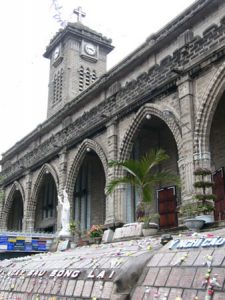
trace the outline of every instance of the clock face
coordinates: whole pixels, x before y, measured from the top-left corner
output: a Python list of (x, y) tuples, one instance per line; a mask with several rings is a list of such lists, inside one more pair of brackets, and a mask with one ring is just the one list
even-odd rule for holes
[(96, 53), (96, 49), (94, 45), (89, 43), (87, 44), (86, 44), (84, 48), (86, 53), (89, 55), (94, 56)]
[(57, 59), (60, 53), (60, 47), (58, 46), (55, 50), (53, 54), (53, 58), (56, 59)]

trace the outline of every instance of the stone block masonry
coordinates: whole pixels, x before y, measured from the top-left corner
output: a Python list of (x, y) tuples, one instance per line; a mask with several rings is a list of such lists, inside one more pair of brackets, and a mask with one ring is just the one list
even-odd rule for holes
[[(218, 236), (225, 237), (225, 229), (210, 234), (210, 239), (207, 233), (195, 237), (185, 236), (181, 238), (174, 236), (174, 240), (163, 247), (160, 243), (160, 237), (126, 241), (107, 244), (78, 247), (64, 252), (51, 253), (1, 261), (0, 266), (0, 299), (5, 300), (11, 299), (24, 300), (36, 299), (41, 300), (50, 299), (54, 300), (85, 299), (125, 299), (129, 297), (133, 300), (158, 299), (175, 300), (178, 296), (183, 300), (194, 300), (197, 295), (199, 300), (205, 299), (208, 285), (217, 283), (213, 289), (213, 300), (224, 300), (225, 286), (225, 243), (218, 246), (213, 245), (213, 240)], [(209, 241), (211, 238), (212, 244), (208, 243), (207, 249), (199, 244), (198, 248), (192, 247), (189, 240), (193, 241), (192, 245), (197, 244), (198, 240)], [(190, 247), (183, 250), (179, 249), (177, 242), (173, 242), (179, 238), (183, 244), (188, 243)]]
[[(213, 297), (208, 299), (216, 299), (225, 300), (225, 270), (223, 264), (225, 264), (225, 256), (224, 245), (221, 247), (205, 247), (208, 249), (198, 248), (190, 248), (180, 251), (166, 250), (162, 248), (160, 252), (155, 254), (150, 260), (147, 265), (147, 271), (134, 290), (132, 299), (158, 299), (175, 300), (177, 296), (184, 300), (192, 300), (196, 299), (201, 300), (206, 299), (207, 289), (208, 285), (213, 284), (214, 279), (218, 282), (214, 288)], [(207, 241), (215, 239), (216, 235), (209, 239), (206, 238), (207, 234), (205, 236), (201, 234), (200, 237)]]
[[(68, 251), (36, 255), (32, 257), (27, 257), (1, 261), (0, 264), (0, 299), (4, 300), (9, 299), (25, 300), (36, 299), (40, 300), (49, 299), (109, 299), (118, 296), (115, 287), (115, 282), (120, 274), (127, 273), (123, 270), (128, 269), (128, 265), (132, 265), (132, 261), (144, 256), (150, 258), (153, 252), (149, 250), (159, 246), (159, 240), (150, 238), (137, 241), (119, 242), (113, 244), (86, 246), (81, 247)], [(127, 290), (126, 285), (121, 290)]]

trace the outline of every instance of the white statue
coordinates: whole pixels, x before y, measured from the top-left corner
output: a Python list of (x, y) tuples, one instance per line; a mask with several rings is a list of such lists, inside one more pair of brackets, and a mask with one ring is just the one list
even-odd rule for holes
[(61, 204), (62, 208), (61, 209), (61, 222), (62, 228), (60, 232), (59, 231), (59, 236), (70, 236), (70, 225), (69, 227), (70, 221), (70, 204), (68, 199), (68, 195), (65, 189), (63, 191), (63, 199), (62, 201), (62, 197), (58, 195), (58, 199), (60, 204)]

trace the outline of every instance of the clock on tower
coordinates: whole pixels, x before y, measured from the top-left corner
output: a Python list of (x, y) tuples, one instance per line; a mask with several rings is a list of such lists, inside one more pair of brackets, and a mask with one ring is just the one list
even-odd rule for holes
[(76, 23), (68, 23), (66, 27), (55, 35), (46, 49), (44, 56), (47, 58), (51, 59), (50, 69), (49, 84), (48, 109), (47, 116), (50, 117), (56, 113), (67, 103), (71, 101), (95, 81), (95, 80), (106, 72), (106, 62), (107, 54), (114, 48), (111, 44), (111, 40), (106, 38), (101, 34), (93, 30), (82, 24), (81, 20), (85, 15), (80, 7), (73, 12), (78, 15)]
[(87, 43), (86, 42), (84, 49), (85, 47), (85, 51), (88, 55), (93, 56), (96, 54), (96, 48), (93, 44)]

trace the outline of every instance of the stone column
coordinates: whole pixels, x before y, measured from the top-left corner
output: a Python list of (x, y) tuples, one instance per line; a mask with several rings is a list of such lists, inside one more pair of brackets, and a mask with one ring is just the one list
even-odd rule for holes
[(194, 178), (193, 174), (194, 168), (194, 161), (193, 157), (194, 151), (194, 144), (193, 140), (194, 134), (194, 120), (195, 116), (194, 116), (193, 93), (193, 88), (191, 79), (189, 75), (185, 75), (177, 81), (179, 98), (180, 112), (180, 122), (182, 137), (182, 141), (181, 156), (179, 160), (178, 165), (180, 170), (182, 185), (182, 189), (181, 194), (183, 202), (192, 199), (193, 191), (193, 186)]
[(5, 226), (6, 226), (3, 221), (3, 210), (5, 202), (5, 190), (1, 185), (0, 190), (0, 228), (2, 229), (6, 229)]
[(127, 202), (125, 200), (126, 191), (126, 187), (123, 185), (121, 185), (115, 189), (115, 213), (116, 223), (125, 223), (127, 218), (126, 213), (126, 206)]
[(211, 153), (203, 149), (201, 143), (202, 145), (201, 138), (199, 137), (197, 150), (194, 154), (194, 162), (196, 167), (201, 167), (209, 169), (211, 169)]
[(29, 232), (29, 233), (34, 231), (34, 221), (35, 223), (34, 217), (36, 216), (32, 216), (31, 213), (31, 205), (32, 205), (31, 201), (31, 197), (32, 179), (32, 175), (29, 171), (26, 175), (26, 183), (25, 190), (24, 209), (24, 213), (23, 222), (22, 231)]
[[(60, 151), (59, 156), (59, 184), (57, 193), (59, 196), (59, 194), (61, 195), (64, 188), (65, 188), (67, 172), (67, 152), (66, 148), (64, 148)], [(60, 229), (61, 231), (61, 206), (58, 202), (57, 211), (57, 233)], [(72, 206), (71, 199), (69, 199), (70, 203), (71, 208)]]
[[(107, 124), (107, 136), (108, 156), (108, 161), (115, 160), (117, 160), (118, 144), (118, 137), (117, 126), (116, 121), (113, 121)], [(116, 192), (115, 192), (110, 195), (106, 197), (106, 217), (105, 224), (109, 224), (114, 223), (117, 221), (118, 217), (118, 213), (117, 211), (118, 209), (116, 201), (117, 201), (116, 196)], [(114, 168), (108, 168), (108, 174), (106, 182), (106, 186), (111, 179), (115, 178), (116, 173)]]

